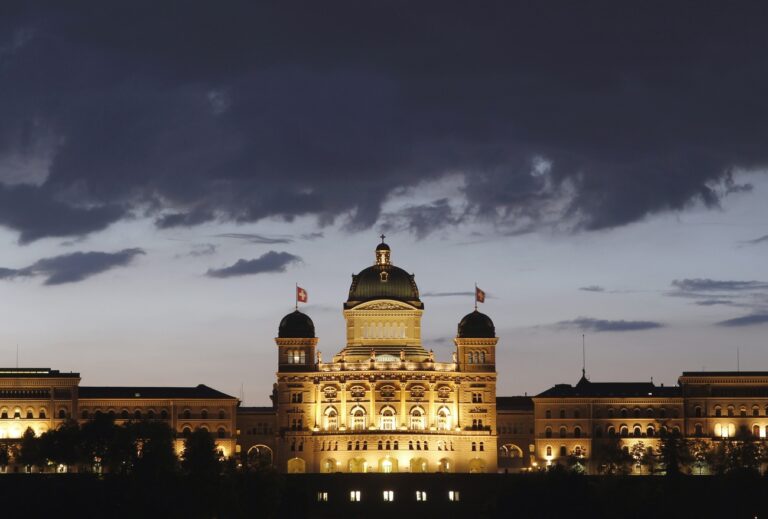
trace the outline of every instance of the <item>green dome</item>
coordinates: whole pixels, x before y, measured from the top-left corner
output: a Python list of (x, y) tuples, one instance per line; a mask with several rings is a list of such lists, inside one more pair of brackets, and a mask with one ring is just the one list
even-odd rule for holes
[(424, 308), (419, 298), (419, 292), (413, 276), (402, 269), (391, 264), (390, 259), (390, 247), (383, 242), (376, 247), (376, 264), (361, 271), (356, 275), (352, 275), (352, 281), (349, 291), (349, 296), (344, 308), (351, 308), (363, 302), (381, 299), (390, 299), (405, 302), (417, 308)]
[(463, 317), (458, 326), (457, 338), (495, 338), (495, 327), (493, 321), (486, 315), (475, 310)]

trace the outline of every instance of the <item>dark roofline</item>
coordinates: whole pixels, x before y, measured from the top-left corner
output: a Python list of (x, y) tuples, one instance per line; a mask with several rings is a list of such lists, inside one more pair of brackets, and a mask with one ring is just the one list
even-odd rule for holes
[(209, 387), (203, 384), (192, 387), (150, 387), (128, 386), (80, 386), (78, 393), (79, 399), (95, 398), (134, 398), (157, 399), (179, 398), (188, 399), (231, 399), (235, 400), (237, 398)]
[(682, 374), (683, 377), (690, 376), (702, 377), (711, 376), (744, 377), (768, 376), (768, 371), (684, 371)]
[(523, 410), (521, 411), (533, 410), (533, 398), (528, 396), (496, 396), (496, 405), (497, 411), (502, 410)]
[(9, 368), (0, 368), (0, 377), (11, 378), (11, 377), (54, 378), (80, 378), (80, 374), (75, 372), (62, 373), (58, 370), (53, 370), (49, 368)]

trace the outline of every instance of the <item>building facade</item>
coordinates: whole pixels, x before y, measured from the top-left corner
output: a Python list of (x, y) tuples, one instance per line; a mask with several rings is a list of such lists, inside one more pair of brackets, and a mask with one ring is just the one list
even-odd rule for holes
[(353, 276), (347, 299), (342, 306), (346, 329), (346, 344), (324, 361), (311, 318), (297, 309), (281, 319), (275, 341), (278, 367), (269, 407), (243, 407), (238, 399), (201, 384), (193, 387), (106, 387), (80, 386), (80, 375), (44, 368), (0, 368), (0, 443), (16, 444), (29, 427), (39, 436), (73, 419), (82, 425), (102, 413), (113, 417), (117, 423), (154, 419), (167, 423), (176, 434), (176, 450), (181, 453), (184, 438), (197, 428), (211, 431), (223, 456), (236, 457), (249, 466), (272, 466), (285, 473), (425, 473), (429, 472), (470, 473), (518, 472), (577, 462), (594, 474), (602, 468), (598, 453), (609, 444), (633, 452), (639, 446), (657, 451), (666, 433), (711, 444), (730, 439), (763, 441), (768, 435), (768, 372), (683, 372), (677, 386), (666, 387), (648, 382), (591, 382), (584, 374), (575, 385), (559, 384), (535, 396), (496, 396), (496, 349), (498, 341), (492, 319), (476, 310), (460, 319), (451, 358), (439, 360), (421, 344), (421, 320), (424, 309), (414, 277), (392, 263), (390, 246), (382, 242), (374, 250), (374, 263)]

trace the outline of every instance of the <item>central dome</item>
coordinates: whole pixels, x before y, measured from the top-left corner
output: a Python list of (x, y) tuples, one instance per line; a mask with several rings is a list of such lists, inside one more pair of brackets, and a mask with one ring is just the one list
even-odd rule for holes
[(356, 275), (353, 274), (348, 299), (345, 304), (345, 308), (352, 308), (363, 302), (381, 299), (390, 299), (405, 302), (417, 308), (424, 308), (419, 298), (419, 292), (413, 275), (408, 273), (404, 270), (391, 264), (390, 259), (390, 247), (382, 241), (375, 249), (376, 262), (373, 266), (365, 268)]

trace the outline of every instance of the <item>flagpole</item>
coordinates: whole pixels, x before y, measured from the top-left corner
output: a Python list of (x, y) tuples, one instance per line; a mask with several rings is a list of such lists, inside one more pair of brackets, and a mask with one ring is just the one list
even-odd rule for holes
[(298, 308), (298, 285), (296, 281), (295, 286), (294, 294), (295, 296), (295, 309), (297, 312)]
[(474, 310), (477, 311), (477, 284), (475, 281), (474, 303)]

